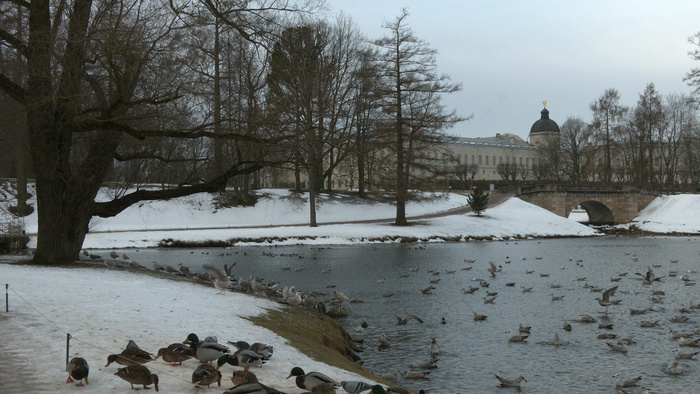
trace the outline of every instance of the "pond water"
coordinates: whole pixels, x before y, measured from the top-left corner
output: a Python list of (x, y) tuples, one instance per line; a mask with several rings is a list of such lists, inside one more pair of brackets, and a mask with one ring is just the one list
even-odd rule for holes
[[(339, 320), (349, 333), (365, 336), (364, 349), (360, 354), (366, 368), (378, 375), (396, 371), (407, 371), (412, 363), (430, 360), (431, 337), (435, 338), (441, 349), (435, 369), (423, 380), (398, 379), (402, 385), (435, 393), (501, 392), (494, 374), (510, 378), (523, 375), (522, 391), (533, 393), (584, 393), (615, 392), (615, 373), (628, 378), (642, 376), (641, 383), (654, 392), (692, 393), (700, 388), (700, 361), (680, 360), (684, 372), (678, 376), (665, 373), (664, 367), (673, 362), (676, 348), (686, 352), (700, 349), (679, 346), (679, 340), (671, 338), (670, 330), (691, 334), (698, 323), (699, 308), (683, 314), (679, 309), (700, 303), (700, 286), (686, 286), (700, 278), (700, 237), (608, 237), (596, 238), (529, 240), (518, 241), (338, 246), (247, 247), (223, 249), (165, 249), (117, 250), (150, 268), (153, 260), (175, 266), (182, 263), (197, 271), (204, 264), (220, 265), (236, 263), (233, 274), (245, 278), (253, 275), (307, 292), (317, 289), (332, 297), (331, 285), (348, 296), (364, 302), (349, 304), (351, 316)], [(626, 354), (613, 351), (597, 335), (599, 331), (633, 339)], [(590, 288), (606, 289), (619, 286), (612, 299), (622, 301), (606, 310), (595, 300), (602, 295)], [(525, 343), (509, 343), (507, 330), (517, 333), (520, 324), (533, 327)], [(643, 284), (642, 277), (650, 267), (660, 280), (648, 285)], [(417, 315), (424, 323), (413, 320), (398, 326), (395, 316)], [(568, 343), (562, 346), (548, 345), (555, 332)], [(383, 333), (391, 340), (390, 346), (380, 349), (378, 336)], [(502, 268), (493, 278), (488, 271), (490, 261)], [(364, 316), (370, 325), (362, 332), (354, 331)], [(582, 314), (592, 315), (598, 322), (589, 324), (580, 321)], [(485, 304), (486, 291), (498, 293), (493, 303)], [(642, 320), (657, 322), (655, 328), (640, 327)], [(474, 312), (489, 316), (485, 321), (474, 321)], [(599, 322), (613, 324), (612, 330), (598, 329)], [(674, 316), (685, 316), (689, 321), (682, 323), (673, 321)], [(631, 314), (631, 309), (648, 309), (643, 315)], [(480, 288), (471, 295), (462, 291), (472, 286)], [(569, 333), (561, 328), (568, 321), (573, 327)], [(479, 278), (489, 283), (488, 288), (480, 286)], [(434, 285), (430, 295), (420, 291)], [(563, 296), (562, 300), (552, 301), (553, 296)]]

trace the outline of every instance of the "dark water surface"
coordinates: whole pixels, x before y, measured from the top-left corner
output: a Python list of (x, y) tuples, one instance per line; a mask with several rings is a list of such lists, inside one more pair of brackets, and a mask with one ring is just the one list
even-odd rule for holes
[[(318, 289), (333, 297), (330, 285), (352, 298), (361, 299), (363, 303), (348, 304), (353, 314), (340, 321), (350, 333), (363, 335), (366, 339), (361, 357), (369, 370), (379, 375), (397, 370), (406, 371), (411, 363), (430, 360), (431, 337), (435, 337), (441, 349), (437, 364), (426, 380), (399, 379), (400, 384), (434, 393), (478, 393), (501, 392), (494, 374), (512, 378), (523, 374), (522, 392), (535, 393), (597, 393), (616, 392), (614, 374), (619, 373), (625, 377), (643, 376), (641, 383), (655, 393), (700, 393), (700, 360), (681, 360), (684, 371), (679, 377), (665, 373), (664, 366), (674, 361), (674, 350), (691, 351), (699, 348), (680, 347), (669, 330), (692, 333), (699, 321), (700, 309), (691, 309), (691, 313), (680, 313), (679, 308), (700, 303), (700, 285), (687, 287), (681, 277), (684, 273), (693, 282), (700, 279), (700, 237), (603, 237), (599, 238), (482, 242), (345, 246), (321, 246), (245, 247), (222, 249), (164, 249), (118, 250), (150, 268), (153, 260), (175, 266), (180, 262), (197, 271), (204, 264), (220, 265), (236, 263), (234, 275), (245, 278), (253, 275), (307, 292)], [(608, 332), (633, 339), (626, 354), (611, 351), (603, 339), (596, 339), (596, 332)], [(622, 304), (609, 307), (608, 313), (595, 301), (602, 293), (593, 292), (586, 285), (605, 289), (619, 285), (612, 299), (622, 299)], [(533, 327), (526, 343), (509, 343), (507, 329), (517, 332), (520, 323)], [(587, 313), (599, 321), (613, 324), (613, 330), (600, 330), (597, 323), (581, 323), (580, 316)], [(649, 267), (663, 279), (645, 286), (637, 273), (645, 273)], [(424, 321), (398, 325), (394, 315), (414, 314)], [(480, 285), (476, 279), (484, 279), (490, 286), (466, 295), (462, 289)], [(568, 344), (556, 347), (548, 344), (556, 331)], [(378, 336), (383, 333), (390, 338), (391, 346), (379, 350)], [(488, 273), (489, 261), (503, 268), (494, 278)], [(663, 303), (652, 302), (653, 290), (664, 291)], [(494, 304), (485, 304), (486, 291), (498, 292)], [(642, 320), (658, 321), (656, 328), (639, 327)], [(370, 325), (362, 332), (355, 331), (364, 316)], [(478, 322), (473, 320), (473, 312), (488, 315), (487, 320)], [(679, 323), (671, 321), (676, 314), (688, 317), (689, 322)], [(643, 315), (631, 315), (630, 309), (650, 309)], [(431, 295), (420, 292), (436, 280)], [(570, 333), (561, 329), (566, 320), (574, 327)], [(560, 301), (552, 301), (552, 295), (565, 297)], [(532, 287), (531, 292), (523, 292), (522, 287)]]

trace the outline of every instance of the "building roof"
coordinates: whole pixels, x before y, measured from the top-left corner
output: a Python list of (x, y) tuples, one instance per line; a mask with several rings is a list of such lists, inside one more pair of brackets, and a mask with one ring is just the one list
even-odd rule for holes
[(557, 123), (549, 118), (549, 112), (545, 107), (541, 112), (541, 118), (534, 123), (531, 127), (530, 134), (536, 133), (547, 132), (551, 132), (560, 133), (559, 127)]
[(458, 144), (471, 145), (494, 146), (525, 148), (533, 148), (533, 146), (525, 141), (523, 139), (516, 135), (508, 133), (500, 134), (497, 133), (494, 137), (479, 137), (475, 138), (461, 137), (455, 139), (453, 143)]

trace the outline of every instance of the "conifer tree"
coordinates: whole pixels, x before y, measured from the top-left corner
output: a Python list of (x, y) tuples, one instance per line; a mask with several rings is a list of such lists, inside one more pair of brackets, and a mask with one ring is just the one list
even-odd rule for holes
[(489, 193), (481, 189), (476, 186), (473, 186), (471, 194), (467, 197), (468, 204), (476, 214), (480, 217), (482, 212), (486, 210), (489, 198)]

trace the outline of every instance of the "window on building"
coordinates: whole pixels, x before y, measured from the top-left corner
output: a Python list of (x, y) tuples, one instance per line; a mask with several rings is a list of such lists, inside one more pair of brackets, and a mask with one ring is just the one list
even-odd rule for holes
[(496, 164), (496, 156), (492, 156), (492, 162), (495, 167)]
[(489, 163), (489, 156), (486, 156), (485, 158), (486, 160), (486, 164), (488, 167)]
[(479, 155), (478, 158), (478, 164), (481, 165), (482, 163), (482, 155)]
[(523, 166), (522, 165), (523, 163), (522, 159), (524, 158), (520, 157), (519, 160), (519, 165)]
[(499, 164), (503, 163), (502, 162), (502, 156), (499, 156)]
[(475, 155), (471, 155), (471, 164), (476, 164), (475, 159)]

